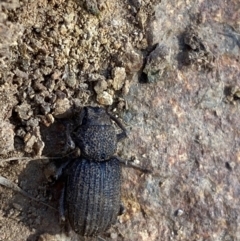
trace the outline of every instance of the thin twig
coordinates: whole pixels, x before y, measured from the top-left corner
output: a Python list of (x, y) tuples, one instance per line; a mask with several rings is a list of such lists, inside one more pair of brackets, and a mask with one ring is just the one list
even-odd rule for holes
[(28, 161), (37, 160), (51, 160), (62, 159), (70, 155), (76, 151), (72, 151), (74, 152), (71, 152), (63, 156), (59, 157), (49, 157), (43, 156), (32, 158), (34, 157), (13, 157), (5, 159), (0, 159), (0, 163), (11, 161), (18, 160), (24, 160)]
[(0, 185), (1, 185), (13, 190), (13, 191), (17, 192), (26, 197), (34, 201), (42, 204), (56, 211), (58, 211), (57, 209), (46, 203), (32, 196), (22, 189), (20, 187), (10, 180), (0, 175)]

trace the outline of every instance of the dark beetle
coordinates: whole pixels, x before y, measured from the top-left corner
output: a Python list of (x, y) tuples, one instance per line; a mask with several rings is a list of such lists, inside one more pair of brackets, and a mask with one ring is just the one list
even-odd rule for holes
[[(71, 161), (63, 171), (65, 186), (62, 193), (60, 205), (61, 218), (65, 221), (65, 215), (73, 230), (78, 234), (82, 236), (96, 236), (106, 231), (111, 225), (115, 223), (120, 212), (121, 208), (120, 200), (121, 192), (121, 168), (119, 160), (113, 156), (116, 150), (118, 141), (126, 136), (126, 130), (117, 119), (108, 113), (103, 108), (97, 107), (85, 107), (80, 114), (80, 126), (76, 129), (74, 138), (76, 145), (80, 147), (81, 151), (81, 156)], [(117, 134), (111, 120), (113, 120), (122, 130), (121, 134)]]

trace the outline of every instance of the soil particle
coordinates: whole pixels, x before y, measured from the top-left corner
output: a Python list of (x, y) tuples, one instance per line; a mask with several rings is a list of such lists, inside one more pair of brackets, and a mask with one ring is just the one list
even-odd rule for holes
[(113, 103), (113, 96), (109, 93), (107, 91), (103, 91), (103, 92), (97, 95), (97, 101), (102, 105), (112, 105)]
[(112, 81), (113, 89), (115, 90), (119, 90), (123, 87), (126, 77), (126, 73), (125, 68), (124, 68), (117, 67), (112, 70), (113, 82)]
[(0, 153), (1, 155), (5, 155), (13, 151), (14, 149), (14, 126), (7, 121), (1, 121), (0, 128)]
[(136, 73), (142, 68), (143, 62), (143, 57), (140, 51), (138, 53), (129, 42), (127, 42), (126, 47), (126, 51), (123, 57), (122, 58), (123, 66), (124, 64), (127, 73), (132, 74)]
[(65, 98), (63, 99), (59, 98), (55, 103), (55, 107), (53, 112), (53, 116), (57, 118), (65, 118), (69, 116), (71, 116), (71, 105), (69, 99)]
[(94, 87), (94, 89), (97, 94), (101, 94), (103, 91), (107, 90), (108, 86), (108, 84), (106, 80), (105, 79), (102, 79), (98, 80)]

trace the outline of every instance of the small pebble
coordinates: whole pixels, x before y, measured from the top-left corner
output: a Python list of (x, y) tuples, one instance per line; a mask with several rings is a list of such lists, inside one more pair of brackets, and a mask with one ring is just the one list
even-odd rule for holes
[(53, 111), (53, 116), (56, 118), (64, 118), (70, 115), (71, 113), (71, 106), (69, 100), (66, 98), (62, 99), (57, 99), (54, 112)]
[(175, 211), (175, 216), (182, 216), (184, 212), (183, 210), (179, 209)]
[(24, 102), (22, 104), (15, 107), (15, 111), (17, 112), (18, 116), (21, 120), (27, 120), (31, 117), (33, 113), (31, 109), (31, 107), (28, 103)]
[(107, 81), (105, 80), (99, 80), (94, 87), (94, 91), (95, 90), (97, 94), (100, 94), (107, 89), (108, 85)]
[(105, 105), (112, 105), (113, 103), (113, 99), (112, 94), (111, 96), (108, 92), (104, 91), (98, 95), (97, 96), (97, 100), (100, 104)]

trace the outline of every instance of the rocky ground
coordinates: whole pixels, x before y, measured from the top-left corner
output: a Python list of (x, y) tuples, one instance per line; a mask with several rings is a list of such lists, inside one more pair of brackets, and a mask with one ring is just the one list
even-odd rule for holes
[[(122, 199), (127, 211), (119, 218), (116, 225), (98, 239), (126, 241), (159, 241), (174, 240), (205, 241), (231, 241), (240, 240), (240, 182), (239, 178), (240, 166), (240, 70), (239, 56), (240, 40), (240, 4), (237, 0), (223, 1), (198, 1), (104, 0), (78, 1), (74, 0), (41, 0), (37, 1), (25, 0), (0, 1), (0, 137), (0, 174), (14, 182), (30, 194), (58, 208), (58, 188), (50, 186), (45, 175), (49, 161), (45, 160), (30, 160), (3, 161), (7, 158), (26, 156), (34, 158), (42, 156), (64, 156), (71, 150), (65, 148), (65, 124), (72, 121), (73, 113), (85, 105), (104, 106), (116, 116), (121, 118), (128, 131), (128, 139), (118, 144), (118, 155), (127, 160), (132, 159), (136, 164), (152, 170), (153, 174), (144, 174), (134, 169), (123, 167)], [(0, 241), (24, 240), (33, 241), (83, 240), (74, 235), (67, 237), (61, 230), (56, 211), (31, 201), (8, 189), (0, 187)]]

